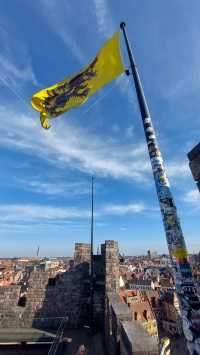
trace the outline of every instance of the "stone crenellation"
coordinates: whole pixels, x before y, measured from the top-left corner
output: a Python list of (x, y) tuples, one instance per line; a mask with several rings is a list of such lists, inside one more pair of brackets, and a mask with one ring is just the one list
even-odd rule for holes
[(86, 243), (75, 243), (75, 247), (74, 258), (75, 265), (78, 265), (82, 263), (86, 262), (90, 264), (91, 254), (91, 245)]
[(102, 253), (104, 258), (105, 278), (105, 287), (106, 293), (109, 292), (119, 292), (119, 258), (118, 243), (114, 241), (110, 240), (107, 240), (101, 247)]
[(106, 309), (105, 316), (105, 336), (106, 348), (109, 355), (116, 355), (120, 353), (122, 355), (159, 355), (158, 341), (157, 337), (149, 336), (148, 332), (145, 330), (140, 321), (134, 321), (132, 313), (127, 304), (121, 302), (119, 295), (114, 292), (108, 292), (106, 296), (105, 305)]
[[(64, 273), (56, 275), (53, 271), (31, 271), (28, 280), (27, 291), (23, 292), (24, 304), (20, 305), (19, 301), (22, 294), (20, 285), (13, 285), (0, 288), (0, 326), (5, 327), (28, 327), (35, 326), (39, 327), (56, 328), (60, 321), (65, 314), (69, 317), (69, 322), (70, 326), (75, 327), (88, 322), (90, 278), (89, 277), (90, 245), (83, 243), (76, 243), (74, 256), (75, 266)], [(104, 318), (104, 307), (105, 293), (109, 291), (117, 292), (119, 288), (119, 271), (118, 248), (117, 242), (111, 241), (106, 241), (102, 246), (102, 255), (94, 255), (94, 269), (95, 273), (94, 294), (94, 315), (97, 326), (102, 326)]]
[(83, 304), (87, 304), (87, 300), (89, 296), (87, 285), (82, 281), (87, 279), (88, 275), (88, 266), (87, 263), (74, 268), (74, 269), (61, 274), (56, 275), (52, 272), (36, 271), (31, 272), (28, 283), (28, 287), (25, 298), (25, 306), (17, 305), (20, 298), (20, 286), (14, 286), (4, 287), (1, 291), (0, 297), (5, 301), (0, 303), (0, 312), (1, 316), (0, 321), (0, 326), (5, 327), (28, 327), (35, 326), (43, 328), (56, 328), (60, 322), (61, 318), (66, 315), (69, 317), (69, 324), (74, 327), (77, 327), (84, 319), (88, 311), (84, 309)]
[[(68, 271), (57, 273), (54, 271), (44, 271), (40, 270), (30, 272), (27, 283), (26, 288), (20, 285), (13, 285), (4, 287), (0, 287), (0, 327), (7, 328), (19, 328), (58, 329), (60, 322), (63, 317), (67, 317), (68, 321), (67, 325), (71, 328), (75, 328), (82, 327), (89, 324), (90, 294), (90, 244), (76, 243), (75, 247), (74, 264), (70, 266)], [(152, 340), (144, 329), (138, 323), (133, 321), (131, 312), (127, 305), (119, 300), (119, 258), (118, 243), (108, 239), (101, 247), (101, 255), (94, 255), (94, 328), (104, 331), (104, 338), (108, 355), (117, 355), (120, 347), (122, 355), (128, 355), (157, 354), (157, 348), (156, 339)], [(145, 340), (142, 344), (138, 343), (136, 336)]]

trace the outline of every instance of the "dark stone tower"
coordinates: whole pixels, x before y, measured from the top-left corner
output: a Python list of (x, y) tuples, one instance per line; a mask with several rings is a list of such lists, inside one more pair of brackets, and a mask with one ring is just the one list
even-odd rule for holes
[(91, 252), (91, 245), (86, 243), (75, 243), (75, 247), (74, 258), (75, 265), (76, 265), (87, 262), (88, 263), (90, 264)]
[(108, 240), (101, 246), (103, 259), (104, 260), (105, 274), (105, 292), (114, 292), (118, 293), (119, 289), (119, 257), (118, 244), (116, 241)]
[(200, 143), (197, 145), (188, 153), (189, 165), (194, 179), (197, 184), (199, 190), (200, 192)]

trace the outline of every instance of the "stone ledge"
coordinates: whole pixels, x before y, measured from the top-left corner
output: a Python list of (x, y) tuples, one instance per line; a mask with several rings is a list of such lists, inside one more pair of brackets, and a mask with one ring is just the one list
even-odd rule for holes
[(156, 338), (149, 335), (144, 328), (140, 322), (141, 321), (136, 321), (132, 320), (134, 321), (121, 321), (121, 336), (122, 340), (129, 349), (131, 349), (132, 353), (147, 354), (159, 354), (158, 349), (158, 342)]
[(112, 292), (108, 292), (107, 295), (109, 303), (109, 304), (112, 308), (117, 318), (122, 321), (131, 321), (133, 317), (131, 312), (126, 304), (122, 302), (118, 294)]

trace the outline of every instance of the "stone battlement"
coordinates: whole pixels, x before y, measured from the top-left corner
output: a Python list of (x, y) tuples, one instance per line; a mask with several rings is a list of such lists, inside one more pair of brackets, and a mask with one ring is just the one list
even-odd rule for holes
[[(75, 248), (75, 265), (71, 266), (68, 271), (56, 274), (54, 271), (32, 271), (27, 279), (27, 283), (25, 288), (18, 285), (13, 285), (6, 287), (0, 287), (0, 328), (20, 328), (57, 329), (64, 316), (68, 318), (67, 328), (79, 328), (89, 324), (90, 296), (90, 245), (83, 243), (76, 243)], [(118, 243), (114, 241), (108, 240), (101, 246), (102, 254), (94, 257), (94, 327), (93, 331), (104, 331), (104, 338), (108, 355), (118, 355), (120, 350), (122, 355), (142, 355), (149, 354), (154, 355), (158, 354), (157, 349), (157, 340), (148, 334), (139, 321), (134, 321), (130, 310), (126, 304), (122, 302), (119, 296), (119, 260)], [(143, 339), (142, 343), (139, 339)]]
[(133, 320), (132, 314), (127, 305), (121, 301), (120, 297), (115, 293), (108, 293), (106, 297), (105, 322), (105, 335), (106, 347), (109, 355), (116, 355), (120, 353), (124, 355), (159, 355), (158, 338), (150, 336), (147, 331), (143, 327), (141, 322)]

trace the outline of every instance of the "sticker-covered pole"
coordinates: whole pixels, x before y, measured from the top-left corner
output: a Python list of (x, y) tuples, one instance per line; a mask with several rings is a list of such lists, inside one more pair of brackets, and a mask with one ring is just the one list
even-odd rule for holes
[(170, 188), (169, 182), (166, 174), (161, 153), (159, 149), (148, 106), (145, 97), (138, 71), (129, 43), (125, 29), (125, 24), (123, 21), (120, 26), (123, 33), (128, 54), (132, 73), (136, 90), (139, 106), (141, 114), (151, 163), (163, 221), (169, 252), (172, 263), (175, 284), (180, 306), (180, 312), (184, 334), (187, 341), (188, 349), (191, 355), (196, 354), (194, 353), (200, 354), (200, 302), (193, 279), (184, 238), (182, 231), (175, 204)]
[(90, 259), (91, 264), (90, 273), (90, 329), (92, 334), (94, 331), (94, 318), (93, 320), (94, 312), (94, 270), (94, 263), (93, 248), (94, 230), (94, 178), (92, 175), (91, 188), (91, 252)]

